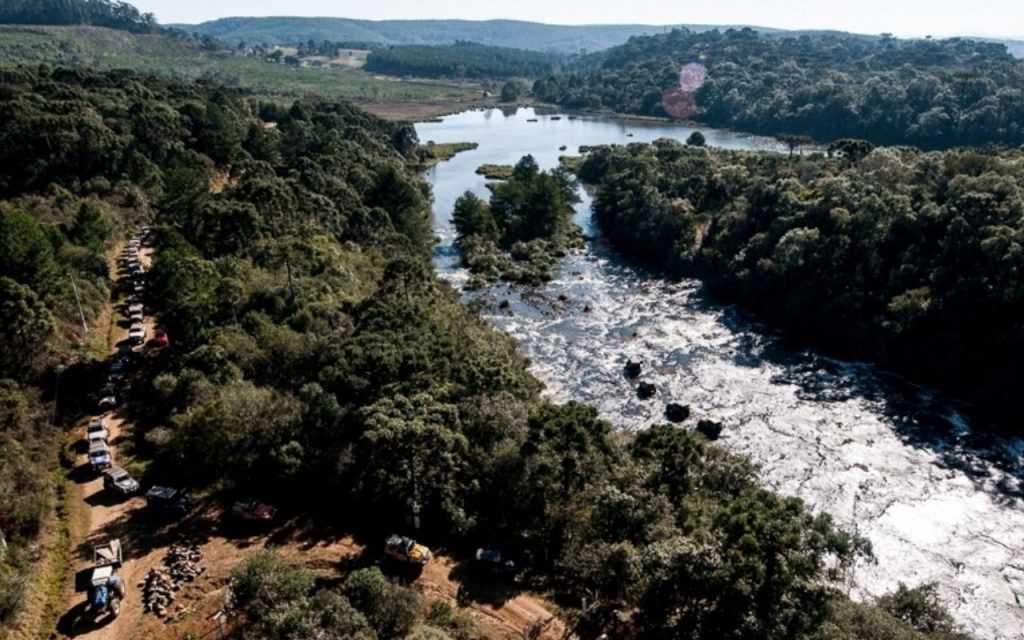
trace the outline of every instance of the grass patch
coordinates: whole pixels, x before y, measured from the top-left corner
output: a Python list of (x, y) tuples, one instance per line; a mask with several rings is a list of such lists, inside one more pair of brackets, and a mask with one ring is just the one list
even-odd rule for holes
[(429, 142), (421, 147), (422, 167), (427, 169), (441, 162), (444, 162), (449, 160), (459, 153), (466, 151), (478, 149), (479, 144), (474, 142), (446, 143), (437, 143)]
[(567, 172), (575, 174), (583, 163), (585, 158), (582, 156), (560, 156), (558, 160), (561, 168)]
[(36, 640), (50, 637), (59, 617), (63, 613), (73, 572), (75, 549), (88, 530), (88, 514), (75, 485), (65, 475), (65, 470), (59, 468), (53, 471), (55, 478), (55, 505), (42, 533), (36, 542), (38, 561), (33, 563), (26, 586), (25, 598), (6, 635), (0, 629), (0, 638), (7, 640)]
[(507, 180), (511, 178), (515, 168), (511, 165), (488, 164), (484, 164), (477, 168), (476, 173), (483, 176), (489, 180)]

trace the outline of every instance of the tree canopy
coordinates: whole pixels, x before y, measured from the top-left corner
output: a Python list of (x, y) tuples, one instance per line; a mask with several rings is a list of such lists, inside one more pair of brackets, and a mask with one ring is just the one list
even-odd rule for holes
[(117, 0), (0, 0), (0, 24), (86, 25), (106, 27), (140, 33), (156, 32), (158, 28), (154, 15), (150, 13), (141, 13), (130, 3)]
[(865, 138), (876, 144), (911, 144), (926, 148), (995, 144), (1016, 147), (1024, 142), (1024, 61), (1013, 58), (1004, 45), (956, 38), (946, 40), (878, 38), (844, 34), (789, 35), (759, 33), (750, 29), (713, 30), (699, 33), (680, 28), (669, 33), (631, 38), (627, 43), (586, 58), (574, 70), (538, 79), (532, 88), (538, 99), (571, 108), (604, 109), (624, 113), (697, 120), (708, 125), (768, 135), (784, 134), (809, 136), (821, 142), (844, 138)]
[(1024, 299), (1022, 250), (1024, 199), (1020, 151), (997, 153), (963, 150), (927, 153), (908, 149), (874, 148), (864, 141), (842, 140), (832, 145), (832, 157), (820, 153), (793, 159), (777, 154), (698, 149), (663, 139), (653, 144), (601, 149), (587, 158), (579, 175), (600, 185), (595, 204), (595, 218), (611, 242), (633, 257), (676, 273), (698, 274), (715, 294), (740, 302), (803, 339), (852, 357), (867, 357), (973, 399), (982, 411), (1012, 415), (1017, 410), (1012, 388), (1024, 373)]

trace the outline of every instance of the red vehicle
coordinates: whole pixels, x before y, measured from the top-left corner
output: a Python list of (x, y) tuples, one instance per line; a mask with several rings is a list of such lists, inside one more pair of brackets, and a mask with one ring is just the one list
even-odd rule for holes
[(272, 520), (276, 514), (276, 508), (253, 499), (242, 499), (235, 502), (232, 506), (231, 512), (232, 516), (241, 520), (256, 522), (267, 522)]
[(151, 342), (152, 346), (157, 347), (165, 347), (169, 345), (169, 339), (165, 331), (161, 329), (157, 329)]

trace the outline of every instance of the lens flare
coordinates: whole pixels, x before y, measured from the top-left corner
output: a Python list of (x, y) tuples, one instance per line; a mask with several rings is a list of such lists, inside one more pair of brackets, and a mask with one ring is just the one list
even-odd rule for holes
[(704, 85), (707, 77), (707, 71), (705, 66), (700, 63), (691, 63), (684, 66), (680, 72), (679, 77), (679, 86), (684, 92), (695, 93)]
[(696, 114), (697, 108), (696, 94), (705, 83), (707, 78), (707, 68), (701, 63), (695, 62), (684, 65), (679, 74), (679, 85), (669, 89), (663, 93), (661, 103), (666, 114), (675, 119), (682, 120), (690, 118)]

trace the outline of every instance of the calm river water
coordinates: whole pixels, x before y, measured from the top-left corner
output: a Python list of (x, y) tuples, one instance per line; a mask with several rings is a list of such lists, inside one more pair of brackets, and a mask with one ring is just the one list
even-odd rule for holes
[[(562, 261), (554, 281), (540, 289), (495, 285), (466, 296), (484, 300), (484, 315), (499, 329), (517, 337), (552, 399), (588, 401), (619, 428), (636, 429), (660, 420), (667, 401), (692, 405), (696, 416), (717, 419), (727, 426), (720, 444), (755, 461), (764, 484), (782, 493), (800, 496), (814, 509), (832, 513), (839, 524), (870, 539), (877, 559), (856, 567), (848, 587), (854, 598), (876, 597), (896, 588), (899, 580), (912, 585), (936, 581), (944, 602), (965, 630), (982, 639), (1024, 639), (1024, 441), (978, 434), (957, 407), (938, 395), (862, 364), (843, 362), (795, 348), (732, 308), (712, 304), (702, 296), (698, 281), (669, 281), (623, 262), (598, 239)], [(426, 175), (434, 189), (435, 232), (441, 239), (434, 256), (439, 273), (458, 287), (468, 276), (459, 266), (450, 217), (455, 199), (468, 189), (486, 198), (485, 180), (474, 171), (482, 163), (512, 164), (529, 152), (543, 168), (555, 167), (560, 155), (577, 153), (579, 145), (644, 143), (663, 137), (685, 140), (694, 129), (663, 123), (538, 114), (527, 108), (510, 115), (496, 110), (466, 112), (416, 126), (422, 142), (478, 142), (480, 147), (432, 168)], [(744, 149), (773, 149), (772, 142), (738, 133), (701, 128), (711, 146)], [(628, 358), (644, 362), (643, 378), (657, 385), (659, 393), (652, 401), (640, 401), (621, 371)], [(590, 219), (590, 198), (582, 191), (576, 219), (591, 237), (598, 235)]]

